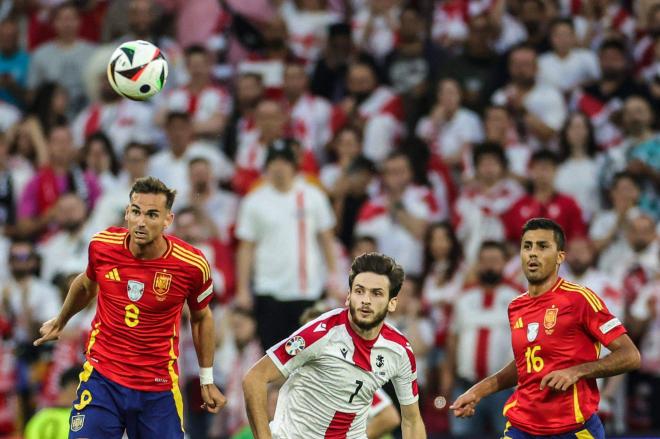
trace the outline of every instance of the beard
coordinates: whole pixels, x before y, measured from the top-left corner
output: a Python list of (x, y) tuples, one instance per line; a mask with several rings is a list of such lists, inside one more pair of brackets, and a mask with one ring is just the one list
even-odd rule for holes
[(581, 262), (572, 262), (574, 263), (569, 263), (569, 265), (571, 272), (575, 275), (579, 277), (583, 275), (589, 268), (590, 264), (585, 263)]
[(382, 312), (378, 313), (374, 312), (370, 320), (361, 320), (358, 314), (358, 309), (349, 304), (349, 310), (354, 324), (362, 330), (367, 331), (372, 329), (376, 327), (382, 323), (385, 319), (388, 313), (387, 307)]
[(616, 69), (607, 68), (602, 70), (602, 77), (604, 80), (613, 81), (617, 81), (621, 80), (625, 78), (626, 72), (622, 70)]
[(22, 269), (12, 269), (11, 272), (13, 278), (19, 281), (29, 277), (33, 274), (34, 270), (30, 269), (24, 269), (20, 268)]
[(494, 286), (500, 283), (502, 277), (501, 273), (492, 270), (488, 270), (479, 273), (479, 279), (482, 284), (490, 286)]
[(61, 224), (61, 229), (69, 233), (73, 233), (78, 231), (81, 227), (83, 223), (82, 222), (72, 221), (70, 222), (68, 221)]
[(540, 285), (547, 281), (553, 273), (541, 274), (543, 273), (525, 273), (525, 276), (527, 280), (530, 285)]

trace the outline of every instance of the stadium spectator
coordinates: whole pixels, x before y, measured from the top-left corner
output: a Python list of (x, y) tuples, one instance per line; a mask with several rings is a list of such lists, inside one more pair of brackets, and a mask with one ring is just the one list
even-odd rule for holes
[(437, 95), (435, 105), (427, 116), (422, 118), (417, 125), (416, 134), (427, 142), (433, 154), (441, 157), (443, 161), (453, 167), (459, 167), (465, 157), (470, 155), (473, 144), (483, 141), (483, 125), (478, 115), (469, 109), (462, 107), (462, 91), (457, 80), (449, 79), (444, 79), (439, 81), (437, 88)]
[(55, 407), (46, 407), (37, 412), (29, 421), (26, 426), (25, 433), (25, 439), (41, 439), (45, 437), (52, 439), (66, 439), (69, 437), (70, 425), (70, 403), (76, 399), (76, 390), (79, 383), (79, 377), (80, 365), (69, 369), (62, 374), (59, 381), (59, 392)]
[(491, 98), (493, 104), (507, 106), (511, 112), (518, 127), (520, 136), (533, 146), (545, 145), (552, 140), (563, 124), (566, 117), (566, 107), (561, 93), (553, 87), (539, 82), (536, 77), (538, 72), (536, 49), (527, 45), (521, 45), (511, 50), (508, 59), (509, 83), (495, 92)]
[(437, 208), (433, 195), (427, 187), (417, 186), (413, 183), (412, 165), (408, 156), (402, 152), (394, 152), (384, 161), (381, 172), (382, 180), (382, 192), (372, 197), (360, 210), (355, 231), (357, 235), (373, 236), (377, 239), (379, 251), (396, 258), (410, 275), (422, 275), (423, 240), (429, 223), (437, 219)]
[(589, 119), (584, 113), (577, 112), (570, 114), (559, 136), (559, 158), (561, 162), (558, 168), (555, 179), (555, 188), (560, 192), (573, 197), (580, 207), (583, 213), (585, 221), (589, 221), (600, 208), (600, 196), (598, 182), (598, 165), (595, 157), (597, 150), (595, 142), (593, 128)]
[(339, 14), (328, 7), (328, 1), (324, 0), (300, 1), (286, 0), (281, 2), (280, 13), (286, 23), (289, 34), (288, 45), (294, 55), (309, 65), (317, 60), (326, 42), (328, 29), (330, 25), (340, 22), (341, 18)]
[(71, 193), (62, 195), (57, 203), (54, 218), (58, 231), (38, 246), (38, 252), (41, 258), (41, 277), (44, 281), (52, 283), (56, 275), (60, 274), (63, 268), (75, 261), (78, 266), (84, 267), (87, 261), (87, 240), (97, 231), (89, 231), (86, 227), (86, 221), (88, 217), (88, 209), (83, 199), (76, 194)]
[(93, 52), (94, 48), (90, 43), (78, 38), (80, 27), (80, 11), (74, 2), (64, 2), (52, 9), (52, 21), (56, 36), (52, 42), (47, 42), (39, 46), (31, 57), (28, 81), (28, 88), (34, 91), (43, 83), (47, 81), (56, 82), (66, 88), (70, 101), (69, 114), (74, 114), (84, 106), (86, 99), (83, 87), (82, 74), (86, 64)]
[(19, 44), (19, 25), (17, 17), (8, 16), (0, 21), (0, 99), (13, 105), (21, 107), (24, 106), (26, 97), (25, 94), (27, 84), (29, 60), (30, 56)]
[(476, 177), (473, 183), (464, 186), (454, 207), (455, 222), (457, 223), (456, 232), (463, 244), (466, 259), (470, 262), (474, 261), (484, 240), (503, 240), (506, 235), (506, 226), (503, 222), (502, 216), (524, 195), (524, 191), (518, 182), (507, 176), (507, 160), (504, 151), (500, 145), (486, 143), (477, 146), (473, 153), (473, 165), (476, 171)]
[(119, 168), (119, 162), (117, 158), (112, 144), (109, 138), (102, 132), (97, 132), (88, 137), (81, 151), (81, 166), (85, 171), (93, 174), (101, 186), (103, 193), (111, 191), (116, 187)]
[(18, 226), (20, 233), (26, 236), (41, 236), (43, 232), (56, 230), (52, 223), (56, 210), (57, 201), (64, 194), (71, 192), (77, 193), (85, 202), (88, 208), (92, 208), (101, 194), (101, 187), (92, 173), (82, 171), (76, 164), (74, 157), (73, 139), (70, 130), (67, 125), (59, 125), (52, 128), (48, 140), (49, 158), (50, 162), (45, 166), (41, 167), (36, 174), (26, 185), (19, 202), (18, 217), (19, 221)]
[(340, 103), (335, 106), (335, 112), (333, 116), (333, 130), (336, 131), (347, 124), (355, 126), (363, 132), (363, 154), (372, 161), (382, 161), (394, 148), (397, 137), (401, 135), (402, 104), (400, 99), (392, 90), (387, 87), (379, 85), (379, 80), (374, 66), (366, 62), (356, 62), (349, 66), (347, 74), (347, 83), (348, 95)]
[[(510, 332), (507, 310), (508, 304), (520, 294), (520, 288), (509, 283), (503, 278), (503, 272), (508, 256), (504, 243), (493, 241), (485, 241), (479, 251), (477, 267), (477, 281), (475, 285), (466, 285), (455, 301), (447, 344), (446, 361), (442, 369), (442, 386), (441, 394), (457, 397), (483, 378), (499, 370), (513, 359), (509, 346), (510, 342)], [(451, 434), (463, 438), (488, 435), (487, 424), (494, 432), (503, 431), (505, 422), (501, 409), (512, 392), (509, 391), (491, 396), (481, 401), (481, 415), (468, 419), (450, 418)]]
[[(257, 317), (259, 338), (263, 346), (271, 346), (291, 333), (297, 327), (300, 314), (321, 296), (326, 273), (335, 273), (336, 267), (334, 256), (332, 233), (335, 221), (330, 205), (324, 193), (298, 175), (296, 154), (290, 141), (278, 141), (269, 147), (266, 157), (266, 180), (243, 200), (239, 212), (236, 234), (241, 241), (238, 251), (237, 270), (237, 302), (243, 306), (254, 309)], [(276, 319), (268, 317), (274, 315), (280, 316)]]
[(576, 46), (576, 38), (572, 20), (568, 18), (557, 18), (550, 25), (550, 40), (552, 47), (552, 51), (545, 53), (539, 57), (539, 81), (550, 85), (566, 93), (571, 92), (578, 87), (589, 84), (599, 78), (600, 74), (598, 60), (592, 51)]
[[(522, 142), (515, 126), (514, 121), (510, 113), (506, 107), (494, 105), (490, 105), (485, 108), (483, 121), (484, 127), (485, 142), (498, 144), (504, 148), (509, 166), (509, 170), (516, 179), (522, 181), (526, 178), (528, 171), (528, 164), (532, 153), (531, 149), (527, 144)], [(467, 167), (466, 174), (469, 177), (473, 176), (474, 171), (468, 162), (463, 165)]]
[(202, 46), (195, 45), (185, 49), (185, 62), (188, 79), (187, 83), (170, 91), (166, 95), (158, 118), (163, 122), (168, 112), (188, 112), (192, 120), (194, 136), (204, 138), (214, 138), (223, 134), (232, 109), (232, 99), (227, 90), (213, 83), (212, 72), (213, 64), (211, 54)]
[(512, 205), (510, 209), (503, 214), (502, 221), (505, 226), (507, 239), (511, 242), (518, 243), (522, 226), (526, 221), (534, 217), (545, 217), (550, 218), (559, 223), (564, 230), (568, 241), (578, 236), (584, 236), (586, 232), (586, 225), (580, 208), (573, 198), (556, 191), (554, 185), (557, 168), (559, 163), (557, 155), (545, 149), (534, 153), (530, 161), (530, 180), (532, 189), (530, 193), (522, 197)]
[(283, 92), (286, 107), (289, 113), (289, 118), (291, 126), (290, 131), (292, 136), (300, 142), (304, 150), (311, 151), (318, 160), (324, 159), (325, 153), (324, 149), (331, 137), (331, 126), (332, 106), (326, 99), (312, 95), (308, 89), (308, 80), (304, 65), (300, 63), (288, 63), (284, 69)]

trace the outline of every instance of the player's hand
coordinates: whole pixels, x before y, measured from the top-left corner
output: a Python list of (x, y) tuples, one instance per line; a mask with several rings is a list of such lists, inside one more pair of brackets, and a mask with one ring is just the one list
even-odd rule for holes
[(211, 413), (217, 413), (225, 406), (227, 402), (226, 398), (220, 391), (215, 384), (210, 384), (206, 385), (201, 385), (201, 394), (204, 404), (200, 407)]
[(449, 409), (454, 411), (454, 415), (459, 418), (470, 417), (474, 415), (477, 403), (482, 399), (478, 397), (473, 391), (469, 390), (461, 395), (459, 397), (449, 408)]
[(541, 381), (540, 390), (542, 390), (546, 387), (560, 391), (566, 391), (581, 378), (575, 368), (567, 368), (565, 369), (553, 371), (544, 376)]
[(57, 340), (60, 336), (62, 329), (63, 329), (56, 318), (54, 318), (44, 322), (39, 331), (41, 335), (41, 337), (33, 342), (33, 346), (39, 346), (46, 342), (53, 340)]

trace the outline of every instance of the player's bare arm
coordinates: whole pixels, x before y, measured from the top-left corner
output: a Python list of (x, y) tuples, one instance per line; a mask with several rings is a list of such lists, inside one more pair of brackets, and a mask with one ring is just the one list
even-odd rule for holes
[(469, 417), (474, 415), (476, 405), (481, 399), (499, 391), (515, 386), (518, 380), (517, 369), (513, 360), (509, 364), (496, 373), (482, 380), (469, 389), (456, 400), (449, 408), (454, 411), (454, 415), (458, 417)]
[(269, 424), (267, 404), (267, 392), (268, 384), (285, 378), (271, 359), (266, 355), (259, 360), (248, 372), (243, 379), (243, 389), (247, 413), (251, 429), (255, 439), (271, 439), (271, 434)]
[(98, 291), (98, 284), (88, 278), (85, 273), (81, 273), (75, 278), (70, 287), (63, 305), (58, 316), (43, 323), (40, 329), (41, 337), (33, 342), (37, 346), (49, 341), (58, 339), (60, 334), (70, 319), (76, 314), (89, 305), (96, 295)]
[(400, 415), (396, 408), (391, 404), (369, 420), (367, 427), (367, 439), (378, 439), (389, 433), (401, 424), (401, 419)]
[(402, 420), (401, 425), (402, 435), (403, 439), (425, 439), (427, 436), (421, 415), (419, 409), (419, 404), (417, 402), (407, 405), (401, 405), (401, 414)]
[(551, 372), (543, 377), (540, 386), (541, 391), (546, 387), (560, 391), (564, 391), (568, 389), (580, 379), (601, 378), (617, 375), (639, 368), (641, 361), (640, 353), (628, 335), (625, 334), (620, 336), (610, 343), (607, 347), (611, 352), (609, 355), (596, 361), (585, 363), (568, 368)]
[(249, 287), (251, 270), (254, 260), (254, 256), (256, 244), (251, 241), (241, 240), (237, 254), (237, 292), (236, 301), (238, 305), (251, 309), (253, 304), (253, 299)]
[[(201, 407), (212, 413), (217, 413), (227, 402), (224, 396), (212, 381), (212, 370), (215, 347), (215, 328), (213, 316), (210, 308), (207, 306), (200, 310), (191, 310), (191, 318), (190, 318), (193, 340), (197, 355), (200, 368), (200, 377), (201, 393), (204, 403)], [(211, 372), (211, 377), (207, 378), (208, 381), (204, 382), (203, 377), (204, 372)]]

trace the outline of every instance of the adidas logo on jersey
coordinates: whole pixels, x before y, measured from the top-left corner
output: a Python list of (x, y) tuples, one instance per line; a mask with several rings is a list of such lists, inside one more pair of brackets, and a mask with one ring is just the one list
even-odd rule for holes
[(522, 317), (519, 317), (516, 321), (515, 326), (514, 324), (514, 329), (519, 329), (523, 328), (524, 324), (523, 323)]
[(107, 279), (115, 281), (121, 281), (117, 268), (113, 268), (113, 269), (107, 272), (104, 277)]

